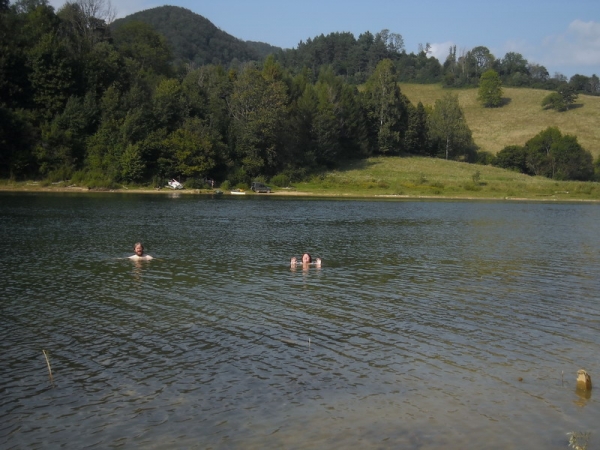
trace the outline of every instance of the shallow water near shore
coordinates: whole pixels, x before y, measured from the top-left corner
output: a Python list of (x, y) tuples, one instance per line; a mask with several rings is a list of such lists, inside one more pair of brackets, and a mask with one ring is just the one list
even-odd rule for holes
[[(597, 392), (586, 395), (575, 391), (576, 371), (584, 367), (599, 385), (600, 303), (599, 204), (436, 201), (350, 201), (259, 196), (234, 197), (98, 194), (0, 194), (0, 448), (210, 448), (214, 449), (315, 448), (406, 449), (505, 448), (568, 449), (568, 431), (592, 432), (587, 449), (600, 449), (596, 428), (600, 414)], [(323, 259), (323, 268), (290, 269), (289, 259), (307, 250)], [(139, 239), (155, 260), (136, 262), (127, 259)], [(42, 349), (47, 351), (54, 378), (51, 383)]]

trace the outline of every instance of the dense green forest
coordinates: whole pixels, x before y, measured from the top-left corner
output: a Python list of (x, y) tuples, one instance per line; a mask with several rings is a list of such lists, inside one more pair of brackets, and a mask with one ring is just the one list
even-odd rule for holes
[(236, 38), (219, 29), (207, 19), (184, 8), (172, 6), (165, 6), (139, 12), (113, 22), (110, 27), (114, 30), (132, 22), (141, 22), (150, 25), (153, 30), (165, 37), (172, 51), (173, 64), (190, 64), (194, 67), (210, 64), (234, 65), (241, 62), (255, 61), (266, 55), (261, 46), (247, 43)]
[(0, 178), (69, 181), (91, 187), (111, 187), (121, 184), (163, 185), (166, 179), (178, 178), (191, 187), (202, 187), (208, 177), (231, 186), (246, 185), (253, 179), (274, 180), (281, 186), (348, 160), (378, 155), (420, 155), (495, 164), (515, 170), (562, 179), (593, 179), (592, 156), (577, 144), (576, 138), (545, 130), (518, 150), (507, 150), (501, 158), (478, 151), (457, 99), (451, 90), (433, 105), (412, 104), (398, 87), (398, 82), (441, 83), (448, 87), (477, 86), (481, 75), (492, 69), (506, 85), (545, 87), (558, 90), (567, 85), (574, 93), (600, 94), (598, 78), (577, 75), (568, 80), (558, 74), (551, 78), (544, 67), (528, 63), (520, 55), (511, 53), (498, 60), (483, 46), (460, 55), (452, 48), (444, 65), (430, 55), (427, 43), (418, 54), (406, 53), (401, 35), (384, 30), (374, 34), (366, 31), (357, 38), (348, 33), (334, 33), (301, 42), (296, 49), (278, 49), (267, 44), (241, 41), (219, 30), (207, 20), (183, 8), (166, 6), (145, 11), (114, 22), (104, 0), (70, 1), (56, 12), (45, 0), (0, 1)]

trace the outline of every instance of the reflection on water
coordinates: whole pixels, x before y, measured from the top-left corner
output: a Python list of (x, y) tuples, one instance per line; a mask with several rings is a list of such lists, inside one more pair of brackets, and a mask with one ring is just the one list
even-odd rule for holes
[[(568, 432), (595, 431), (600, 410), (596, 396), (575, 391), (577, 369), (585, 368), (593, 377), (600, 373), (596, 352), (600, 341), (599, 267), (596, 225), (600, 216), (597, 205), (453, 202), (382, 202), (282, 199), (262, 197), (216, 198), (109, 195), (1, 195), (0, 212), (1, 325), (0, 330), (0, 445), (4, 448), (79, 447), (208, 448), (568, 448)], [(309, 250), (323, 258), (323, 268), (289, 268), (289, 257)], [(129, 261), (130, 246), (141, 239), (154, 261)], [(47, 350), (56, 386), (51, 386), (42, 349)], [(592, 434), (588, 449), (600, 447)]]

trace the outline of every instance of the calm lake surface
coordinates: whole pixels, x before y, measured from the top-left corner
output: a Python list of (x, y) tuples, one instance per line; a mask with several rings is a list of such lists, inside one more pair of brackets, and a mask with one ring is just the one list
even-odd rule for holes
[[(592, 432), (587, 449), (599, 449), (600, 391), (587, 396), (575, 391), (576, 370), (585, 368), (600, 387), (600, 232), (600, 205), (502, 202), (349, 201), (252, 196), (227, 196), (100, 194), (4, 194), (0, 195), (0, 449), (22, 448), (383, 449), (511, 448), (568, 449), (567, 432)], [(289, 259), (307, 250), (323, 259), (323, 268), (290, 270)], [(139, 239), (155, 260), (135, 263), (127, 258)], [(55, 380), (51, 384), (43, 350), (48, 354)]]

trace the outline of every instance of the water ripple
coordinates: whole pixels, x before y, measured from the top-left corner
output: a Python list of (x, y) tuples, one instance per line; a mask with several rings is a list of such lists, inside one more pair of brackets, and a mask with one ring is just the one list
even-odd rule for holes
[[(213, 199), (110, 196), (4, 196), (0, 213), (0, 261), (2, 297), (0, 305), (0, 444), (3, 448), (84, 447), (320, 448), (324, 447), (409, 448), (488, 447), (507, 448), (522, 444), (523, 436), (536, 448), (565, 448), (564, 432), (593, 429), (599, 410), (594, 398), (580, 398), (574, 391), (574, 372), (583, 366), (592, 374), (600, 372), (595, 356), (600, 328), (597, 275), (600, 264), (594, 230), (599, 214), (594, 205), (384, 202), (260, 199)], [(308, 250), (324, 259), (323, 268), (289, 270), (289, 257)], [(137, 264), (127, 259), (132, 242), (143, 239), (155, 259)], [(54, 379), (51, 384), (42, 350), (49, 353)]]

